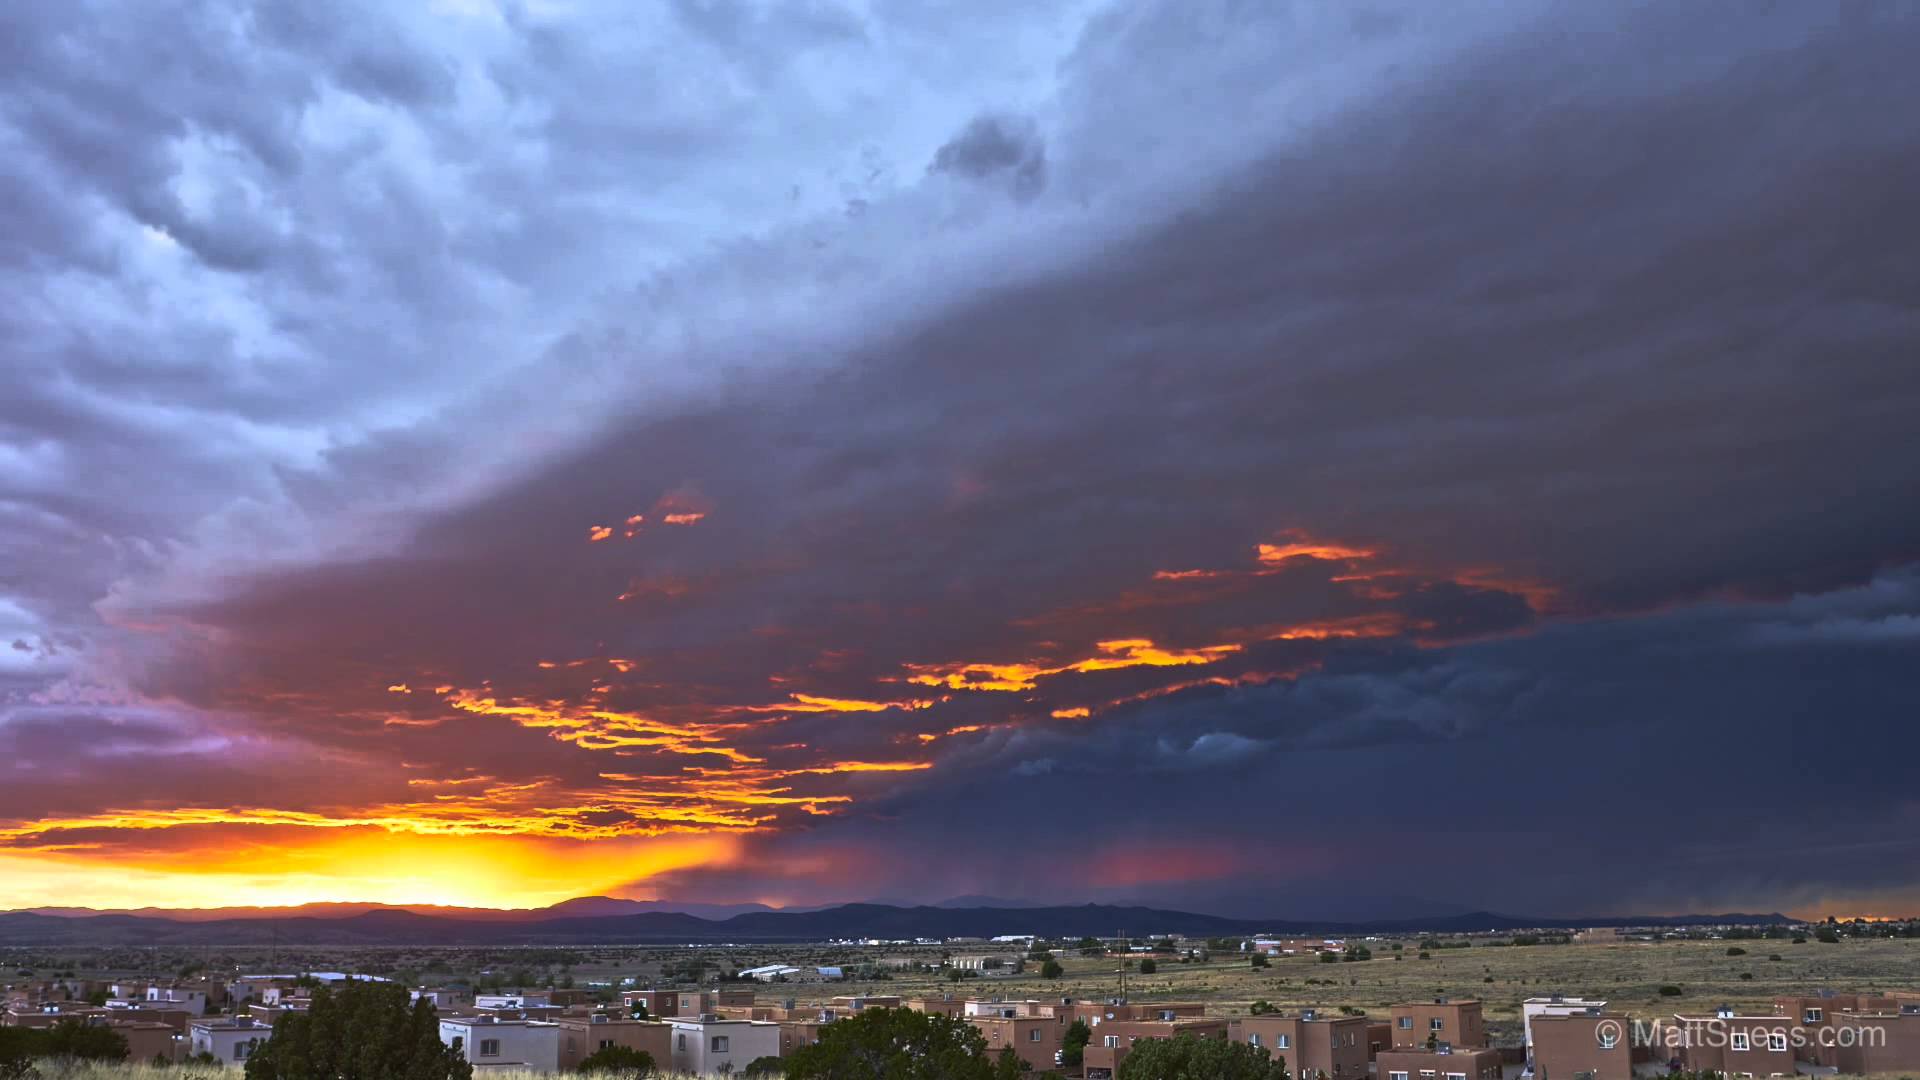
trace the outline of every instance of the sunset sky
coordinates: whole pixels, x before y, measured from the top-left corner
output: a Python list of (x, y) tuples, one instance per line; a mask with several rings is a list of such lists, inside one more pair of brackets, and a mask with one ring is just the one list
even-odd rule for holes
[(1515, 913), (1920, 913), (1920, 432), (1919, 22), (1902, 5), (1530, 2), (622, 3), (588, 1), (0, 4), (0, 906), (184, 907), (342, 900), (533, 907), (584, 894), (779, 905), (984, 895), (1042, 902), (1133, 901), (1246, 916), (1359, 918), (1483, 908)]

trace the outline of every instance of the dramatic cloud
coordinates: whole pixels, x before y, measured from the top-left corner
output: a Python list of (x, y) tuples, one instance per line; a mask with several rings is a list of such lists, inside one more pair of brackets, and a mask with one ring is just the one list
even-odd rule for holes
[[(1180, 4), (1131, 0), (1083, 7), (975, 6), (961, 14), (777, 4), (606, 9), (463, 2), (315, 21), (297, 4), (0, 11), (0, 141), (8, 148), (0, 324), (11, 388), (0, 408), (0, 863), (15, 903), (355, 899), (530, 904), (590, 891), (783, 903), (984, 893), (1335, 915), (1406, 901), (1542, 910), (1913, 904), (1911, 770), (1887, 753), (1915, 702), (1920, 384), (1919, 231), (1904, 210), (1920, 137), (1887, 119), (1920, 93), (1920, 23), (1886, 9), (1634, 4)], [(1492, 858), (1527, 871), (1497, 880), (1457, 868)]]

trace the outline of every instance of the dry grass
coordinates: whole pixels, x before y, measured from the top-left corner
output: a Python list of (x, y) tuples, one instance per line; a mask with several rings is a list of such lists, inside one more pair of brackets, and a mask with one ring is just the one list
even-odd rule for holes
[[(1136, 1000), (1195, 1000), (1208, 1002), (1216, 1014), (1238, 1014), (1259, 998), (1285, 1008), (1351, 1006), (1382, 1017), (1391, 1003), (1440, 996), (1481, 999), (1494, 1034), (1518, 1036), (1520, 1002), (1525, 998), (1558, 993), (1604, 998), (1622, 1012), (1650, 1018), (1722, 1004), (1769, 1005), (1775, 994), (1836, 990), (1920, 989), (1920, 939), (1792, 944), (1786, 940), (1559, 945), (1431, 950), (1429, 959), (1419, 959), (1418, 942), (1408, 941), (1397, 955), (1388, 944), (1374, 943), (1372, 961), (1323, 965), (1310, 957), (1276, 958), (1267, 969), (1254, 969), (1242, 955), (1203, 964), (1160, 960), (1155, 975), (1127, 974), (1127, 995)], [(1118, 993), (1117, 960), (1065, 955), (1063, 978), (1049, 981), (1035, 975), (950, 982), (922, 973), (874, 983), (772, 988), (761, 996), (778, 997), (785, 991), (804, 1000), (839, 993), (899, 994), (946, 993), (969, 996), (1104, 998)], [(1662, 985), (1680, 986), (1680, 997), (1661, 996)], [(1726, 956), (1729, 946), (1747, 949), (1744, 956)]]

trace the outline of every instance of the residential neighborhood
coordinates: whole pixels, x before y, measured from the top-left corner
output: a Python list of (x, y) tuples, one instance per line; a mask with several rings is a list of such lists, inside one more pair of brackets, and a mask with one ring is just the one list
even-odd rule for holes
[[(989, 1057), (1011, 1056), (1023, 1072), (1107, 1080), (1122, 1077), (1127, 1059), (1147, 1041), (1189, 1038), (1241, 1044), (1279, 1060), (1300, 1080), (1631, 1080), (1673, 1073), (1714, 1074), (1735, 1080), (1797, 1076), (1866, 1075), (1920, 1071), (1920, 991), (1817, 990), (1775, 996), (1768, 1006), (1654, 1014), (1621, 1008), (1600, 996), (1555, 993), (1501, 1003), (1503, 1014), (1520, 1016), (1518, 1039), (1492, 1037), (1485, 999), (1444, 997), (1396, 1002), (1377, 1013), (1345, 1006), (1284, 1009), (1193, 1000), (1008, 996), (997, 994), (801, 994), (797, 985), (777, 994), (737, 984), (630, 988), (613, 995), (581, 989), (530, 987), (473, 992), (463, 987), (424, 985), (408, 988), (404, 998), (436, 1010), (440, 1043), (478, 1071), (517, 1069), (546, 1073), (578, 1071), (596, 1055), (623, 1050), (690, 1076), (736, 1076), (755, 1063), (789, 1059), (846, 1020), (882, 1009), (946, 1018), (975, 1032)], [(310, 973), (96, 984), (81, 980), (29, 980), (8, 984), (0, 1027), (48, 1030), (64, 1022), (113, 1031), (141, 1061), (202, 1062), (238, 1070), (272, 1041), (276, 1025), (309, 1009), (315, 993), (373, 976)]]

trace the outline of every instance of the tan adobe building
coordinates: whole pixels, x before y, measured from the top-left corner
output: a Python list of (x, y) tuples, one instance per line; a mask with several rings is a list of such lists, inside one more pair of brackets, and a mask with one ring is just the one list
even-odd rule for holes
[(1531, 1017), (1532, 1058), (1535, 1080), (1632, 1080), (1631, 1019), (1623, 1014), (1605, 1012), (1597, 1008), (1577, 1014), (1544, 1014)]
[(1016, 1011), (1012, 1006), (997, 1015), (982, 1014), (963, 1017), (964, 1021), (978, 1030), (986, 1041), (989, 1057), (997, 1059), (1003, 1050), (1010, 1048), (1036, 1072), (1053, 1070), (1056, 1066), (1056, 1055), (1064, 1046), (1065, 1024), (1058, 1017)]
[(1483, 1047), (1456, 1048), (1444, 1042), (1440, 1042), (1432, 1049), (1403, 1050), (1397, 1049), (1379, 1053), (1375, 1064), (1379, 1080), (1502, 1080), (1502, 1055), (1496, 1050)]
[(1440, 998), (1430, 1002), (1395, 1004), (1390, 1011), (1392, 1046), (1394, 1050), (1423, 1049), (1446, 1043), (1455, 1048), (1481, 1048), (1487, 1045), (1481, 1002), (1471, 999), (1456, 1001)]
[(1920, 994), (1900, 993), (1892, 995), (1883, 1005), (1842, 1010), (1833, 1022), (1837, 1034), (1846, 1033), (1835, 1041), (1831, 1063), (1844, 1075), (1870, 1075), (1884, 1073), (1912, 1074), (1920, 1071)]
[(1234, 1018), (1229, 1022), (1229, 1038), (1268, 1050), (1271, 1057), (1284, 1059), (1290, 1072), (1300, 1079), (1324, 1075), (1332, 1080), (1352, 1080), (1366, 1077), (1369, 1058), (1366, 1016), (1326, 1015), (1308, 1008), (1294, 1017), (1276, 1013)]
[(647, 1053), (658, 1066), (665, 1068), (671, 1061), (671, 1026), (663, 1021), (616, 1019), (601, 1013), (585, 1017), (562, 1017), (556, 1021), (559, 1030), (558, 1063), (562, 1071), (576, 1071), (581, 1062), (600, 1050), (618, 1046)]
[(1224, 1018), (1188, 1016), (1162, 1020), (1115, 1020), (1106, 1022), (1095, 1028), (1092, 1039), (1084, 1050), (1083, 1063), (1086, 1080), (1111, 1080), (1135, 1045), (1142, 1039), (1173, 1038), (1184, 1035), (1225, 1040), (1230, 1037), (1228, 1021)]
[(1791, 1044), (1795, 1018), (1779, 1016), (1739, 1016), (1731, 1008), (1723, 1007), (1711, 1016), (1674, 1016), (1680, 1042), (1674, 1053), (1685, 1071), (1715, 1071), (1731, 1077), (1786, 1077), (1796, 1075), (1795, 1054)]

